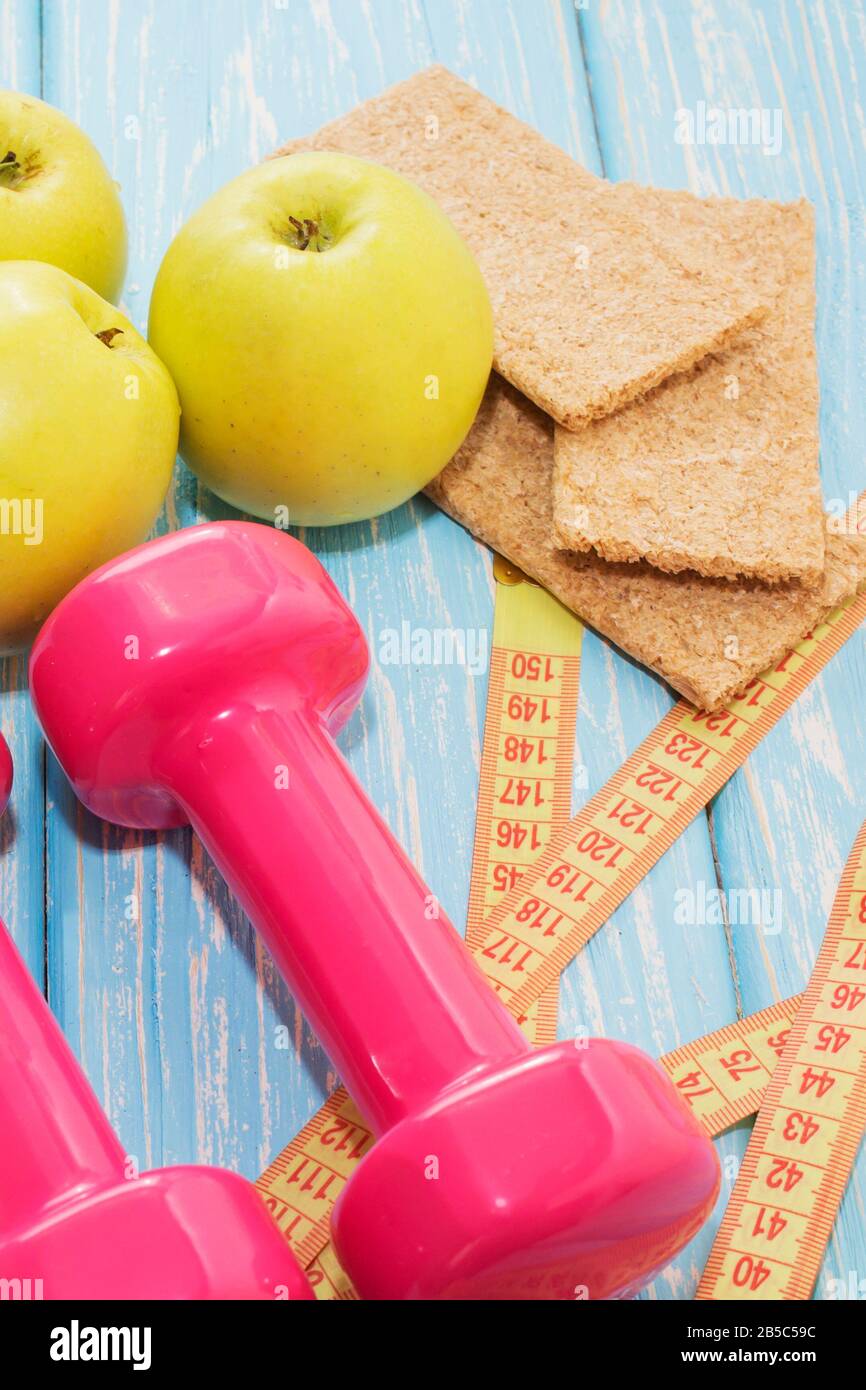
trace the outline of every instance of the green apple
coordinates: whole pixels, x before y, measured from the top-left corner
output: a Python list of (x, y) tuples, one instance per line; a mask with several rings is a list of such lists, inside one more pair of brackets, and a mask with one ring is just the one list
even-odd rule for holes
[(168, 249), (156, 279), (150, 308), (149, 339), (176, 381), (182, 407), (181, 452), (188, 464), (216, 493), (240, 509), (273, 521), (317, 525), (365, 519), (397, 506), (431, 480), (455, 453), (472, 424), (488, 378), (492, 355), (492, 316), (485, 285), (471, 253), (443, 212), (418, 187), (391, 171), (364, 160), (332, 153), (304, 153), (273, 159), (247, 172), (219, 191), (186, 223)]
[(179, 404), (169, 373), (127, 319), (83, 284), (54, 266), (30, 261), (0, 262), (0, 639), (0, 654), (21, 648), (62, 596), (91, 569), (144, 539), (160, 508), (172, 474), (179, 428)]
[(95, 147), (84, 133), (61, 112), (34, 97), (0, 89), (0, 260), (39, 260), (61, 267), (113, 303), (120, 295), (126, 267), (126, 230), (123, 210), (117, 188)]

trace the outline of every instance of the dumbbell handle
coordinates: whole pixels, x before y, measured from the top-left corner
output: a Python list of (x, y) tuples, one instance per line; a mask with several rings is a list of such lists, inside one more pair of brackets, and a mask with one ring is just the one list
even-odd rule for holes
[(379, 1134), (462, 1078), (529, 1050), (528, 1042), (493, 992), (399, 845), (371, 804), (319, 718), (307, 708), (258, 709), (241, 701), (204, 711), (160, 751), (158, 770), (266, 943), (289, 986), (353, 1098)]
[(88, 1191), (123, 1179), (125, 1154), (51, 1012), (4, 926), (0, 921), (0, 1233), (35, 1221), (41, 1211), (57, 1207), (64, 1199), (85, 1195)]

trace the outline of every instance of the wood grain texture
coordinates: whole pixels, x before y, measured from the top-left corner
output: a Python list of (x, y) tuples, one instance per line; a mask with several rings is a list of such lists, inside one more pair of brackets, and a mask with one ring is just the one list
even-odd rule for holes
[[(433, 60), (444, 62), (598, 172), (702, 191), (813, 197), (818, 211), (823, 480), (829, 497), (863, 485), (863, 279), (866, 22), (862, 0), (748, 3), (743, 0), (588, 0), (587, 7), (551, 0), (49, 0), (0, 0), (0, 82), (43, 95), (85, 126), (120, 181), (130, 226), (130, 264), (123, 304), (143, 328), (152, 278), (173, 232), (210, 192), (273, 149)], [(53, 764), (43, 782), (41, 747), (21, 689), (21, 662), (0, 669), (0, 720), (17, 756), (15, 820), (0, 840), (0, 906), (38, 975), (46, 960), (49, 998), (127, 1146), (142, 1164), (213, 1159), (253, 1177), (311, 1113), (335, 1078), (253, 935), (190, 834), (136, 835), (105, 827), (80, 809)], [(803, 987), (844, 857), (865, 809), (861, 776), (866, 656), (858, 636), (759, 749), (705, 817), (695, 822), (567, 972), (562, 989), (561, 1034), (588, 1028), (662, 1052)], [(387, 629), (457, 627), (491, 635), (492, 582), (488, 555), (421, 498), (375, 523), (304, 534), (361, 617), (374, 655), (372, 682), (341, 743), (362, 781), (458, 926), (465, 918), (486, 678), (458, 666), (391, 666), (377, 660)], [(590, 633), (584, 643), (575, 791), (577, 803), (593, 793), (672, 705), (667, 688)], [(700, 101), (783, 110), (783, 148), (775, 158), (752, 147), (682, 146), (674, 141), (674, 112)], [(678, 921), (677, 893), (718, 880), (730, 887), (766, 886), (782, 893), (782, 931)], [(866, 1268), (862, 1160), (844, 1207), (824, 1270), (831, 1278)], [(160, 529), (229, 513), (180, 466)], [(714, 1232), (712, 1223), (649, 1291), (656, 1298), (691, 1298)], [(729, 1186), (746, 1137), (742, 1129), (719, 1140)]]
[[(45, 971), (44, 838), (44, 755), (26, 691), (26, 663), (23, 658), (0, 660), (0, 728), (9, 745), (15, 764), (14, 799), (5, 817), (0, 822), (0, 911), (36, 979), (44, 983)], [(14, 0), (0, 0), (0, 85), (38, 94), (40, 87), (41, 44), (39, 5), (34, 2), (23, 5)]]
[[(606, 173), (705, 192), (790, 199), (803, 195), (815, 202), (818, 246), (818, 344), (821, 379), (822, 479), (826, 498), (846, 498), (866, 482), (862, 445), (866, 408), (862, 387), (866, 358), (862, 326), (866, 297), (862, 268), (866, 246), (863, 97), (866, 80), (866, 11), (861, 3), (775, 3), (648, 4), (628, 2), (597, 5), (580, 17)], [(779, 895), (778, 919), (768, 933), (747, 924), (727, 924), (737, 995), (746, 1013), (802, 989), (817, 951), (839, 875), (866, 808), (862, 759), (866, 654), (860, 631), (718, 797), (710, 817), (721, 880), (727, 891), (755, 886)], [(722, 108), (764, 108), (782, 111), (782, 144), (776, 156), (755, 145), (679, 145), (674, 141), (675, 111), (702, 102)], [(832, 1293), (830, 1281), (864, 1268), (864, 1158), (861, 1154), (816, 1289), (816, 1297)]]

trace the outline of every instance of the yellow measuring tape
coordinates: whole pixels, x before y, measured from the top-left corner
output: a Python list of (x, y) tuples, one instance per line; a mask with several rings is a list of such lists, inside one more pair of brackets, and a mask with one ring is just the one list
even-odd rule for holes
[(866, 826), (864, 822), (844, 870), (812, 976), (763, 1099), (743, 1163), (696, 1295), (697, 1299), (799, 1300), (810, 1296), (830, 1232), (866, 1123)]
[(519, 1019), (596, 932), (743, 762), (763, 737), (866, 617), (866, 594), (862, 594), (834, 612), (776, 666), (753, 680), (744, 695), (716, 715), (699, 712), (681, 700), (606, 784), (556, 836), (517, 886), (489, 916), (481, 948), (484, 970)]
[[(568, 821), (581, 625), (548, 595), (500, 563), (467, 939), (492, 985), (503, 994), (503, 1002), (538, 1043), (555, 1037), (558, 975), (736, 769), (866, 616), (866, 596), (862, 595), (833, 614), (724, 712), (706, 716), (681, 700), (607, 784)], [(336, 1092), (256, 1182), (322, 1298), (356, 1298), (327, 1243), (332, 1205), (373, 1139), (344, 1090)], [(711, 1135), (756, 1111), (800, 1001), (794, 999), (761, 1012), (659, 1059)]]
[[(467, 920), (466, 943), (476, 955), (484, 946), (486, 922), (491, 912), (520, 881), (570, 815), (581, 651), (583, 627), (575, 617), (502, 557), (493, 557), (497, 591)], [(557, 1039), (559, 979), (553, 980), (528, 1010), (522, 1027), (533, 1042), (540, 1046)]]
[(756, 1113), (788, 1039), (791, 1026), (801, 1002), (801, 996), (795, 996), (735, 1022), (661, 1057), (660, 1062), (706, 1132), (715, 1137), (734, 1124)]

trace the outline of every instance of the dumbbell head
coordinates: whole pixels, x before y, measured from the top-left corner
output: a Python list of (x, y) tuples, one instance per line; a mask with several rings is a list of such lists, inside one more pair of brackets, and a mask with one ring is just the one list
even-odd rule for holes
[[(21, 1227), (5, 1237), (0, 1231), (0, 1279), (41, 1279), (43, 1296), (50, 1299), (199, 1300), (309, 1300), (314, 1297), (307, 1281), (253, 1186), (238, 1175), (214, 1168), (179, 1165), (122, 1181), (35, 1215), (30, 1222), (22, 1211)], [(15, 1153), (6, 1150), (0, 1168), (15, 1162)]]
[(705, 1221), (719, 1189), (719, 1170), (714, 1151), (656, 1063), (631, 1046), (594, 1039), (587, 1044), (559, 1043), (482, 1073), (391, 1129), (370, 1151), (335, 1206), (332, 1227), (338, 1255), (368, 1297), (382, 1299), (600, 1299), (628, 1296), (662, 1268)]
[(0, 1278), (6, 1288), (40, 1281), (41, 1296), (50, 1299), (309, 1299), (313, 1296), (306, 1279), (255, 1189), (238, 1175), (215, 1168), (183, 1166), (138, 1175), (130, 1165), (78, 1063), (4, 926), (0, 921)]
[(51, 733), (53, 747), (81, 800), (100, 817), (137, 828), (167, 828), (185, 823), (185, 815), (161, 781), (158, 761), (175, 738), (207, 707), (217, 713), (219, 701), (306, 706), (336, 732), (354, 708), (366, 680), (369, 658), (364, 636), (357, 620), (315, 557), (297, 541), (264, 525), (230, 522), (205, 524), (149, 542), (92, 573), (65, 598), (41, 629), (31, 656), (31, 689), (40, 720)]

